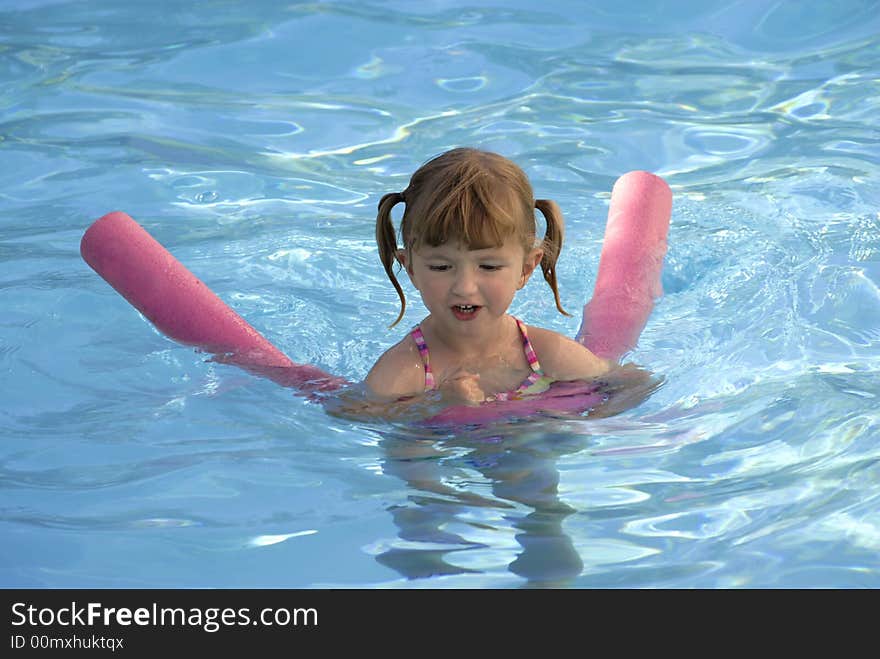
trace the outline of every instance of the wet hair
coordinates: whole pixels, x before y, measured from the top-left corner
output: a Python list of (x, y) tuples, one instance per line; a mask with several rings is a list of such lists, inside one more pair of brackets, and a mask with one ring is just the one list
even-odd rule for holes
[[(564, 221), (558, 205), (550, 200), (535, 200), (530, 182), (521, 168), (508, 159), (495, 153), (469, 148), (456, 148), (437, 156), (420, 167), (413, 175), (405, 191), (385, 194), (379, 202), (376, 226), (376, 236), (381, 262), (400, 299), (401, 310), (392, 327), (402, 319), (406, 306), (405, 295), (393, 271), (398, 251), (397, 238), (390, 212), (397, 203), (405, 202), (405, 209), (400, 229), (403, 247), (410, 253), (423, 245), (440, 246), (451, 240), (460, 242), (470, 250), (500, 247), (510, 236), (519, 241), (527, 253), (535, 247), (542, 247), (544, 254), (540, 265), (545, 279), (553, 291), (556, 306), (560, 313), (570, 315), (562, 308), (557, 286), (556, 263), (563, 243)], [(535, 208), (541, 211), (546, 221), (546, 235), (539, 243), (536, 239)]]

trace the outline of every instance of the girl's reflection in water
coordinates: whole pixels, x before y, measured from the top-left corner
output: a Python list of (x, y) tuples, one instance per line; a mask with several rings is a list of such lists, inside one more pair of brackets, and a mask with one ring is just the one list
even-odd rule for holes
[[(581, 574), (583, 563), (571, 540), (563, 530), (563, 521), (576, 510), (559, 499), (559, 473), (556, 466), (558, 457), (583, 450), (589, 441), (588, 437), (567, 432), (541, 430), (537, 423), (507, 427), (508, 435), (500, 436), (497, 426), (491, 434), (470, 434), (442, 439), (418, 439), (410, 435), (386, 435), (383, 444), (387, 456), (383, 463), (385, 473), (398, 477), (418, 492), (409, 496), (409, 505), (394, 506), (390, 511), (399, 530), (400, 541), (376, 557), (378, 561), (410, 579), (485, 571), (472, 566), (479, 560), (485, 565), (487, 559), (470, 560), (464, 553), (488, 549), (496, 557), (504, 551), (491, 548), (503, 543), (503, 534), (512, 526), (520, 551), (508, 565), (510, 571), (526, 579), (526, 585), (536, 587), (564, 587)], [(465, 538), (472, 529), (474, 537), (492, 535), (491, 544)], [(463, 529), (459, 534), (449, 529)]]
[[(590, 443), (590, 419), (610, 417), (635, 408), (660, 386), (664, 380), (638, 368), (622, 367), (617, 378), (606, 383), (604, 402), (584, 416), (533, 419), (479, 428), (463, 428), (450, 432), (404, 424), (379, 431), (386, 458), (381, 462), (384, 473), (399, 478), (409, 486), (408, 504), (391, 506), (390, 511), (399, 530), (398, 539), (376, 556), (378, 561), (410, 579), (472, 573), (497, 573), (498, 563), (507, 560), (507, 570), (525, 579), (527, 587), (563, 587), (570, 584), (581, 574), (584, 564), (572, 541), (563, 530), (563, 524), (576, 510), (559, 497), (558, 458), (583, 451)], [(509, 551), (503, 539), (512, 530), (516, 538)]]

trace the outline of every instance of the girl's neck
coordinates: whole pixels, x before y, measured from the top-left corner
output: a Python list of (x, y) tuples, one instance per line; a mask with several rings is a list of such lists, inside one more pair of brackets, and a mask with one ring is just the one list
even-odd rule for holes
[(476, 361), (502, 351), (513, 340), (519, 336), (519, 331), (512, 316), (506, 314), (497, 320), (495, 331), (487, 332), (480, 336), (465, 336), (449, 334), (437, 328), (430, 315), (421, 323), (423, 333), (427, 333), (426, 340), (433, 351), (435, 346), (456, 356), (463, 359), (472, 359)]

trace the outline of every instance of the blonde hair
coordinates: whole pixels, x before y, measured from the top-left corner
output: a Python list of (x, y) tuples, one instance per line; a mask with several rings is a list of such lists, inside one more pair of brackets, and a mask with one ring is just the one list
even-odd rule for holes
[[(390, 211), (399, 202), (406, 203), (400, 231), (404, 249), (411, 251), (423, 245), (438, 246), (450, 240), (459, 241), (470, 249), (480, 249), (500, 246), (511, 236), (520, 241), (527, 253), (537, 246), (543, 249), (544, 254), (540, 265), (545, 279), (553, 291), (556, 306), (560, 313), (570, 315), (562, 308), (558, 291), (555, 265), (562, 247), (564, 231), (564, 220), (558, 205), (550, 200), (535, 200), (530, 182), (521, 168), (511, 161), (495, 153), (469, 148), (456, 148), (437, 156), (420, 167), (412, 176), (409, 185), (404, 191), (384, 195), (379, 202), (376, 226), (376, 236), (381, 262), (400, 299), (401, 310), (392, 327), (402, 319), (406, 306), (405, 295), (392, 269), (399, 249)], [(535, 208), (541, 211), (546, 221), (546, 233), (540, 244), (536, 244)]]

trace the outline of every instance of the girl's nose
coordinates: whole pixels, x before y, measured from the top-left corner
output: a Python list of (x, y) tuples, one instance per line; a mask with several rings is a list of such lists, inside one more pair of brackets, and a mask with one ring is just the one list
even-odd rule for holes
[(453, 283), (452, 292), (455, 295), (466, 296), (476, 292), (476, 273), (469, 268), (459, 268)]

